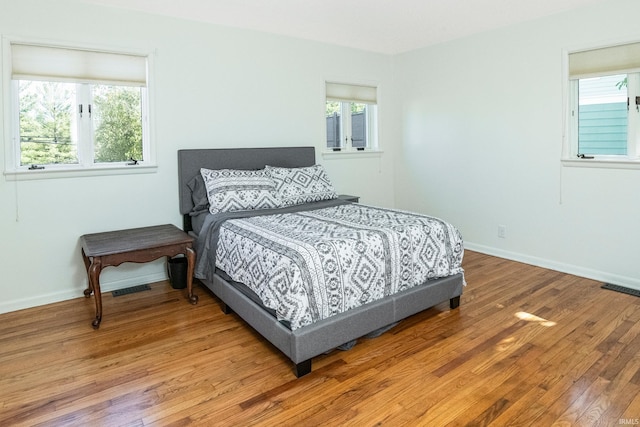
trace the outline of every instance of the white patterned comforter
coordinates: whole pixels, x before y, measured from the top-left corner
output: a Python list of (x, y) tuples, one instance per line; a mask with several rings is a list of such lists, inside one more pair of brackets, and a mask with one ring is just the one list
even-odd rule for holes
[(296, 329), (333, 315), (421, 284), (430, 279), (462, 273), (463, 242), (459, 231), (450, 224), (439, 219), (413, 213), (354, 204), (345, 204), (316, 210), (226, 220), (220, 227), (216, 249), (216, 266), (226, 272), (233, 280), (244, 283), (258, 295), (266, 306), (275, 310), (278, 320), (289, 322), (291, 329)]

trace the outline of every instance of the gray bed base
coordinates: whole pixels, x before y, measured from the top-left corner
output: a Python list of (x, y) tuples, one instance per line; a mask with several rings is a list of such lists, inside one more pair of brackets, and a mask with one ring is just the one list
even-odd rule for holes
[[(300, 377), (310, 372), (312, 358), (390, 324), (449, 300), (450, 309), (458, 308), (463, 288), (463, 274), (428, 281), (422, 285), (331, 317), (293, 331), (280, 322), (262, 307), (216, 273), (212, 280), (201, 280), (224, 304), (223, 310), (227, 313), (234, 311), (247, 323), (288, 357), (294, 364), (295, 376)], [(301, 167), (315, 164), (315, 149), (311, 147), (281, 147), (277, 148), (199, 149), (178, 151), (178, 161), (180, 212), (187, 217), (193, 204), (187, 183), (198, 173), (201, 167), (212, 169), (230, 168), (235, 169), (259, 169), (267, 165), (286, 167)]]

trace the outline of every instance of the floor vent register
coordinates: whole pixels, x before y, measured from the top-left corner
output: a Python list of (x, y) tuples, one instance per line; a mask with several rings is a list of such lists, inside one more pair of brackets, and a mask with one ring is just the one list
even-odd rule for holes
[(607, 283), (606, 283), (601, 286), (601, 288), (615, 291), (635, 296), (640, 297), (640, 290), (626, 287)]
[(130, 294), (139, 292), (147, 290), (151, 290), (151, 289), (148, 284), (144, 284), (146, 285), (140, 285), (122, 289), (120, 289), (112, 291), (112, 295), (115, 297)]

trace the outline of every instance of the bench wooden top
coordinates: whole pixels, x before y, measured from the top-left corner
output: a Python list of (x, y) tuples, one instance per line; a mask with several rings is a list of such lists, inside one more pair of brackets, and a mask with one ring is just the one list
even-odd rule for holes
[(81, 244), (86, 256), (91, 257), (95, 257), (142, 250), (155, 248), (179, 244), (193, 243), (193, 238), (177, 227), (171, 224), (162, 225), (89, 234), (81, 236)]

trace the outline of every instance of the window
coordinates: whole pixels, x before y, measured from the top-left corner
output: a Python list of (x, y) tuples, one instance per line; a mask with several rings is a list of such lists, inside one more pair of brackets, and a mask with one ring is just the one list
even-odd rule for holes
[(608, 75), (577, 80), (578, 90), (577, 124), (578, 128), (578, 155), (627, 155), (628, 109), (627, 75)]
[(13, 42), (9, 42), (10, 60), (10, 134), (6, 171), (18, 173), (37, 170), (73, 171), (150, 165), (153, 161), (148, 128), (147, 56)]
[(571, 157), (582, 161), (639, 162), (640, 120), (640, 43), (636, 43), (578, 52), (569, 54), (570, 128), (570, 147), (566, 151)]
[(377, 139), (377, 87), (354, 85), (326, 82), (326, 146), (328, 150), (337, 151), (360, 151), (378, 148)]

